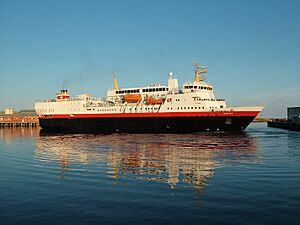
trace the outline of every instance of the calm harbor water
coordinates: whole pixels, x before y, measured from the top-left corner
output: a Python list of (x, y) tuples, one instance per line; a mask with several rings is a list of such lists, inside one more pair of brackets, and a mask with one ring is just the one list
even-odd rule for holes
[(300, 224), (300, 133), (296, 132), (266, 127), (264, 123), (254, 123), (242, 134), (219, 133), (179, 134), (158, 134), (73, 135), (43, 134), (36, 128), (0, 128), (0, 224), (123, 224), (259, 224)]

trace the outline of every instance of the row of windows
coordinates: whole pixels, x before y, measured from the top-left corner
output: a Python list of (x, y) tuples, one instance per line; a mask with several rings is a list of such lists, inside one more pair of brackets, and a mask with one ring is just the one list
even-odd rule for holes
[[(142, 89), (142, 92), (156, 92), (163, 91), (167, 91), (170, 89), (163, 87), (161, 88), (152, 88)], [(117, 89), (116, 94), (120, 94), (135, 93), (139, 93), (139, 89), (134, 89), (130, 90), (118, 90)]]
[[(200, 108), (204, 109), (206, 107), (177, 107), (177, 111), (178, 110), (182, 109), (180, 110), (185, 109), (183, 110), (188, 109), (202, 109)], [(171, 107), (169, 108), (167, 108), (167, 110), (171, 110), (174, 108)]]
[(90, 108), (86, 110), (91, 111), (96, 111), (94, 110), (99, 111), (118, 111), (115, 109), (94, 109), (96, 108), (90, 109)]
[(194, 101), (216, 101), (216, 99), (215, 99), (211, 98), (213, 99), (203, 98), (204, 99), (200, 98), (194, 98)]
[[(217, 100), (212, 98), (212, 99), (205, 98), (201, 99), (203, 98), (195, 98), (194, 96), (194, 101), (217, 101)], [(180, 99), (175, 99), (175, 101), (180, 101)], [(185, 100), (185, 99), (184, 98), (184, 100)]]
[[(96, 108), (90, 109), (90, 108), (86, 110), (91, 111), (117, 111), (117, 109), (94, 109)], [(144, 110), (148, 111), (153, 110), (158, 110), (158, 108), (156, 107), (152, 108), (145, 108)], [(134, 108), (129, 108), (130, 111), (134, 110), (138, 110), (138, 108), (136, 107)], [(140, 108), (140, 110), (143, 110), (143, 108)]]
[(188, 89), (195, 89), (208, 90), (212, 90), (212, 88), (211, 87), (199, 86), (186, 86), (183, 88)]
[(120, 94), (131, 93), (139, 93), (139, 89), (134, 89), (130, 90), (124, 90), (116, 91), (116, 94)]
[(54, 112), (54, 109), (47, 109), (49, 110), (45, 109), (38, 109), (37, 111), (40, 113), (53, 112)]
[[(201, 106), (203, 107), (198, 106), (200, 107), (177, 107), (177, 111), (178, 110), (182, 109), (180, 110), (185, 109), (183, 110), (188, 109), (202, 109), (200, 108), (205, 109), (205, 107)], [(211, 109), (216, 109), (219, 107), (210, 106), (212, 107), (208, 107)], [(169, 108), (167, 108), (167, 110), (171, 110), (174, 108), (171, 107)], [(223, 106), (220, 106), (220, 108), (223, 108)]]
[[(145, 111), (146, 110), (147, 111), (154, 110), (158, 110), (158, 108), (156, 107), (152, 108), (144, 108)], [(129, 109), (130, 111), (134, 110), (138, 110), (138, 108), (137, 107)], [(142, 108), (139, 109), (142, 110), (144, 109)]]
[(164, 91), (168, 91), (168, 88), (162, 87), (164, 88), (153, 88), (145, 89), (141, 90), (144, 92), (151, 92)]

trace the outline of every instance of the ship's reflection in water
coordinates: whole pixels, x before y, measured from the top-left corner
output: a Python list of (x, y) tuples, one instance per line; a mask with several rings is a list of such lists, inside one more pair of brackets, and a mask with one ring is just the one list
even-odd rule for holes
[(0, 140), (7, 146), (11, 145), (16, 139), (24, 140), (28, 139), (27, 140), (33, 139), (37, 136), (39, 136), (40, 130), (40, 129), (35, 127), (31, 128), (25, 127), (6, 127), (4, 128), (0, 128)]
[(72, 166), (93, 164), (102, 166), (106, 174), (116, 181), (123, 179), (139, 179), (151, 181), (168, 183), (172, 189), (180, 183), (186, 186), (191, 186), (198, 190), (208, 183), (208, 179), (214, 175), (215, 169), (221, 167), (235, 163), (249, 163), (258, 161), (258, 140), (244, 133), (238, 134), (214, 133), (205, 133), (184, 135), (168, 134), (126, 134), (104, 135), (73, 135), (43, 134), (36, 137), (36, 151), (35, 155), (40, 165), (55, 162), (60, 169), (61, 177), (67, 179), (68, 171), (72, 169)]

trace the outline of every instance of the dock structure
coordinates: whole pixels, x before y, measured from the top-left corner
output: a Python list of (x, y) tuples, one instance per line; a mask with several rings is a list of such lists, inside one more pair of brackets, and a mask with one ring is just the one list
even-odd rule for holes
[(300, 131), (300, 107), (290, 107), (292, 108), (287, 108), (287, 115), (288, 115), (287, 119), (277, 120), (272, 120), (268, 122), (268, 127), (280, 128), (285, 129), (297, 131)]
[(286, 120), (287, 121), (272, 121), (268, 122), (268, 127), (280, 128), (285, 129), (296, 131), (300, 131), (300, 124), (298, 123), (296, 123), (290, 122)]
[(17, 113), (11, 114), (0, 114), (0, 127), (35, 127), (39, 126), (39, 121), (38, 116), (33, 112), (28, 110), (24, 110)]

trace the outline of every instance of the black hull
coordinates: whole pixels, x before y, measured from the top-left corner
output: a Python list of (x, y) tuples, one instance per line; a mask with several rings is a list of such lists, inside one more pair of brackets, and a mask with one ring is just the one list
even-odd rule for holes
[(206, 131), (243, 131), (252, 121), (256, 117), (250, 116), (242, 116), (240, 117), (174, 117), (132, 118), (51, 118), (40, 118), (40, 126), (46, 131), (58, 131), (74, 133), (192, 133)]

